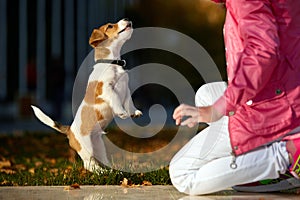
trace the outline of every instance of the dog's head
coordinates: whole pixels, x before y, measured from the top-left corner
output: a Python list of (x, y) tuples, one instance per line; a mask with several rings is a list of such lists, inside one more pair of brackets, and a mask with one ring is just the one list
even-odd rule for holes
[(123, 19), (118, 22), (119, 23), (112, 24), (114, 23), (109, 23), (104, 25), (97, 29), (94, 29), (91, 35), (89, 40), (89, 44), (94, 48), (98, 47), (99, 45), (107, 47), (113, 43), (118, 44), (116, 45), (122, 46), (124, 42), (130, 38), (133, 31), (132, 26), (132, 22), (127, 19)]

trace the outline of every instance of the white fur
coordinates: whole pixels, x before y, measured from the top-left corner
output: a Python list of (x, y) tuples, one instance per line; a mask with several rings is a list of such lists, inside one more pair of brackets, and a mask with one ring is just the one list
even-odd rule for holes
[(39, 120), (45, 124), (49, 126), (54, 128), (55, 124), (53, 120), (42, 112), (40, 109), (35, 106), (31, 105), (32, 109), (33, 109), (34, 113)]

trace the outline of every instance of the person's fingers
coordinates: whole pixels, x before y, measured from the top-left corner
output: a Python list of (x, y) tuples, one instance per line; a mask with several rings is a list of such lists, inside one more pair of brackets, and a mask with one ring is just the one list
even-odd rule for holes
[(191, 118), (188, 118), (186, 119), (180, 123), (181, 126), (185, 126), (189, 124), (190, 122), (191, 124)]
[(179, 115), (178, 115), (180, 107), (179, 105), (177, 108), (176, 107), (173, 113), (173, 119), (176, 120), (177, 119)]
[(197, 120), (195, 118), (189, 117), (191, 118), (188, 118), (182, 122), (181, 123), (180, 125), (183, 126), (188, 126), (190, 128), (194, 127), (197, 123)]
[(185, 104), (182, 104), (180, 105), (175, 109), (173, 114), (173, 118), (176, 118), (180, 115), (182, 114), (180, 114), (185, 107)]
[(180, 109), (181, 109), (180, 106), (178, 107), (174, 110), (173, 117), (174, 121), (175, 120), (176, 125), (180, 125), (181, 121), (181, 117), (182, 119), (180, 112), (181, 112)]
[(176, 118), (175, 121), (176, 125), (180, 125), (181, 123), (181, 118)]
[[(199, 116), (198, 108), (184, 104), (181, 104), (175, 109), (173, 114), (173, 118), (175, 121), (176, 125), (186, 125), (190, 127), (193, 127), (197, 122)], [(185, 117), (189, 117), (187, 118), (185, 120)], [(182, 122), (184, 121), (184, 123)], [(183, 119), (184, 117), (184, 120)]]
[(181, 122), (181, 118), (186, 114), (184, 114), (185, 112), (184, 111), (186, 106), (183, 104), (179, 105), (174, 111), (173, 114), (173, 118), (176, 122), (176, 125), (179, 125)]

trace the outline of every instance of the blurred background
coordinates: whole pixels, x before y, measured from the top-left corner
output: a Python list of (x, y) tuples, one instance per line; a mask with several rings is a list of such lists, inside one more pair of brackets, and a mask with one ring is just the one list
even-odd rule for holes
[[(33, 130), (48, 129), (34, 118), (30, 105), (35, 103), (53, 118), (64, 123), (69, 123), (73, 120), (72, 111), (72, 95), (74, 81), (79, 68), (85, 58), (92, 50), (88, 43), (89, 37), (93, 29), (98, 27), (108, 22), (115, 22), (123, 18), (127, 18), (133, 21), (134, 28), (143, 27), (161, 27), (175, 30), (187, 35), (197, 41), (210, 55), (218, 67), (222, 77), (226, 78), (224, 50), (222, 31), (225, 14), (225, 9), (222, 5), (218, 5), (207, 0), (0, 0), (0, 134), (22, 130), (28, 131)], [(192, 66), (182, 58), (169, 52), (155, 49), (138, 50), (124, 55), (129, 69), (144, 63), (161, 63), (174, 68), (184, 75), (196, 91), (204, 82), (200, 74), (195, 71)], [(179, 103), (174, 96), (171, 91), (157, 85), (147, 85), (137, 90), (133, 95), (133, 99), (137, 108), (142, 109), (145, 114), (142, 119), (147, 124), (147, 109), (154, 104), (161, 104), (168, 109), (169, 119), (168, 123), (172, 123), (170, 115), (172, 111)]]

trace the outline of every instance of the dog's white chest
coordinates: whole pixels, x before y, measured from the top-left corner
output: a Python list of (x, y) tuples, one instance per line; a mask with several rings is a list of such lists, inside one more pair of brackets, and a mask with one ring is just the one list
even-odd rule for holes
[(99, 63), (94, 65), (94, 68), (89, 78), (89, 82), (94, 81), (102, 81), (105, 83), (110, 83), (110, 84), (117, 81), (118, 77), (124, 73), (126, 73), (125, 72), (121, 66), (112, 64), (107, 64)]

